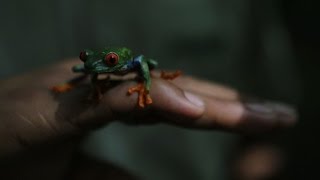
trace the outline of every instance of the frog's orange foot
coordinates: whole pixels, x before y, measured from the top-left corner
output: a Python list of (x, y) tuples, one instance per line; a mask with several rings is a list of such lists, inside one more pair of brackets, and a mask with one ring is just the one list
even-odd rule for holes
[(72, 88), (73, 90), (73, 85), (70, 84), (70, 83), (67, 83), (63, 84), (55, 86), (52, 87), (51, 90), (52, 91), (56, 93), (63, 93), (71, 90)]
[(182, 74), (183, 73), (179, 70), (176, 71), (172, 73), (168, 73), (168, 72), (161, 71), (161, 76), (160, 77), (167, 80), (172, 80), (176, 78)]
[(138, 103), (141, 108), (143, 108), (147, 105), (152, 104), (152, 99), (149, 93), (146, 89), (143, 83), (139, 83), (137, 86), (129, 88), (128, 90), (128, 94), (130, 95), (134, 93), (134, 92), (138, 92), (139, 96), (138, 97)]

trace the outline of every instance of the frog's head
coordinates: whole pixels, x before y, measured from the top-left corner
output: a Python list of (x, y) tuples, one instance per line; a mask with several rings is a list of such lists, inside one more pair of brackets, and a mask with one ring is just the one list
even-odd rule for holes
[(127, 65), (129, 60), (130, 62), (133, 58), (131, 50), (127, 48), (104, 48), (104, 49), (97, 51), (95, 51), (87, 49), (81, 52), (79, 57), (84, 63), (84, 67), (86, 72), (91, 73), (95, 73), (99, 74), (104, 73), (113, 73), (122, 72), (127, 70)]

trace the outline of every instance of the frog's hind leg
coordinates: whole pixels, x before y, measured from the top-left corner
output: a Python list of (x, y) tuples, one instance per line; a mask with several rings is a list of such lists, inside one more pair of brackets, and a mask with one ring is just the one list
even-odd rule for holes
[(152, 99), (150, 95), (143, 82), (139, 82), (137, 86), (132, 87), (128, 89), (128, 94), (130, 95), (134, 93), (135, 92), (139, 93), (138, 94), (138, 103), (141, 108), (144, 108), (146, 104), (147, 105), (152, 104)]
[(167, 72), (161, 71), (161, 75), (159, 76), (163, 79), (170, 80), (172, 80), (180, 76), (180, 75), (183, 73), (179, 70), (176, 71), (171, 73)]
[(146, 59), (149, 69), (149, 70), (153, 70), (154, 69), (158, 66), (158, 62), (156, 60), (150, 59)]

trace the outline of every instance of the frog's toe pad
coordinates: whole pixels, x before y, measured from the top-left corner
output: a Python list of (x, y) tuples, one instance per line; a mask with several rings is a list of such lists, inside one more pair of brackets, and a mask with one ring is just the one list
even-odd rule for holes
[(183, 73), (179, 70), (176, 71), (172, 73), (161, 71), (161, 73), (160, 77), (167, 80), (172, 80), (176, 78), (182, 74)]
[(51, 91), (55, 92), (56, 93), (63, 93), (71, 90), (73, 87), (71, 84), (67, 83), (65, 84), (63, 84), (51, 87)]
[(152, 99), (149, 93), (146, 89), (143, 83), (140, 83), (136, 86), (132, 87), (128, 89), (128, 94), (130, 95), (134, 93), (135, 92), (139, 93), (138, 94), (138, 103), (139, 107), (143, 108), (147, 105), (152, 104)]
[(147, 105), (152, 104), (153, 101), (150, 95), (151, 94), (146, 94), (145, 97), (145, 101)]

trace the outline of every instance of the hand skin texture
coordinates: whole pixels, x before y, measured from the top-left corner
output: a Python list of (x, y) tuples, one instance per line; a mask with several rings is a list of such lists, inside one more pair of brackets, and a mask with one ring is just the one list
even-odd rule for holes
[(119, 81), (111, 81), (110, 85), (104, 93), (102, 99), (98, 102), (87, 100), (92, 90), (89, 80), (84, 80), (75, 89), (60, 95), (54, 94), (48, 89), (54, 85), (60, 84), (80, 75), (72, 73), (71, 68), (79, 60), (71, 59), (58, 64), (16, 77), (0, 81), (0, 163), (0, 170), (0, 179), (3, 173), (7, 176), (11, 175), (10, 167), (15, 168), (15, 172), (23, 168), (21, 175), (31, 174), (34, 180), (43, 176), (47, 178), (49, 172), (52, 179), (60, 179), (68, 170), (75, 151), (81, 139), (89, 132), (97, 128), (102, 127), (114, 121), (122, 121), (129, 124), (141, 124), (168, 123), (183, 127), (220, 130), (241, 133), (261, 133), (294, 125), (296, 121), (296, 114), (295, 110), (283, 104), (266, 101), (245, 100), (236, 90), (216, 84), (187, 76), (182, 76), (172, 81), (163, 80), (159, 78), (159, 73), (153, 72), (152, 86), (150, 93), (154, 103), (143, 109), (137, 107), (137, 94), (127, 95), (128, 88), (133, 86), (137, 83), (133, 80)]

